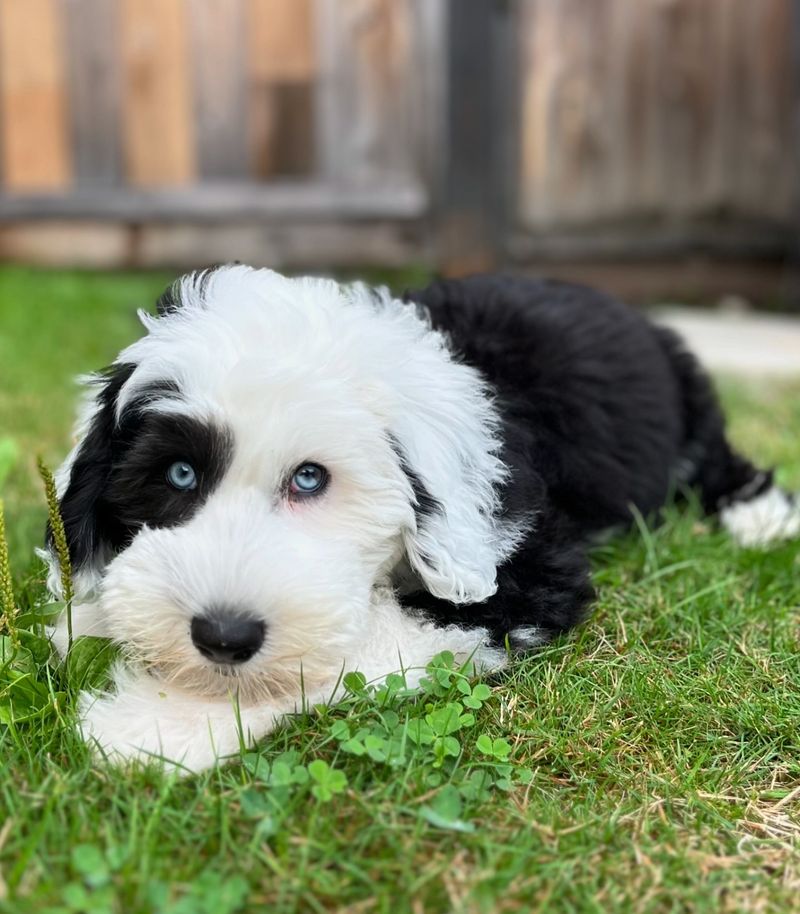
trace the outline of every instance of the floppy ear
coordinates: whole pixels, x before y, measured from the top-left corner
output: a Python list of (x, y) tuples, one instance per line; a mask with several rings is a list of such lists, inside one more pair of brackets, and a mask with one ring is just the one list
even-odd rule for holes
[[(500, 456), (499, 420), (488, 387), (476, 370), (450, 359), (443, 346), (435, 354), (429, 347), (424, 356), (425, 365), (413, 366), (413, 356), (405, 362), (403, 376), (409, 387), (402, 391), (404, 402), (393, 424), (392, 437), (401, 468), (408, 479), (415, 510), (415, 524), (402, 532), (407, 559), (430, 594), (454, 603), (482, 602), (496, 592), (496, 567), (509, 555), (521, 536), (520, 527), (501, 518), (499, 491), (508, 474)], [(414, 367), (422, 369), (414, 383)]]
[[(120, 362), (91, 380), (99, 389), (89, 400), (87, 417), (79, 428), (80, 441), (56, 474), (60, 510), (65, 529), (66, 539), (78, 591), (90, 588), (93, 579), (108, 559), (113, 543), (121, 532), (112, 528), (114, 521), (102, 513), (102, 497), (111, 471), (114, 454), (117, 400), (121, 389), (133, 373), (135, 365)], [(48, 585), (53, 593), (60, 595), (61, 587), (53, 545), (52, 531), (48, 523), (46, 540), (48, 548), (43, 556), (50, 566)]]

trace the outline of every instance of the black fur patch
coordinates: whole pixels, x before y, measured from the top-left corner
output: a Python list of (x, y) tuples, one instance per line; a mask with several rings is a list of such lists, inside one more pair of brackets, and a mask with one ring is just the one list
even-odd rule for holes
[(176, 281), (168, 286), (156, 302), (156, 308), (158, 316), (162, 317), (179, 310), (181, 306), (180, 293), (180, 283)]
[[(116, 409), (119, 392), (136, 366), (116, 364), (105, 376), (105, 385), (98, 398), (99, 408), (72, 466), (69, 485), (60, 504), (73, 566), (78, 569), (99, 554), (109, 556), (123, 549), (145, 522), (152, 527), (171, 526), (187, 520), (205, 500), (224, 474), (230, 460), (233, 445), (228, 432), (189, 417), (148, 412), (144, 407), (158, 398), (181, 397), (177, 385), (169, 380), (152, 384), (143, 390), (116, 421)], [(191, 463), (198, 475), (198, 488), (180, 493), (167, 483), (167, 468), (178, 459)]]
[(455, 357), (478, 369), (494, 390), (502, 422), (503, 458), (511, 476), (500, 492), (501, 519), (532, 517), (532, 526), (514, 554), (498, 569), (496, 594), (480, 604), (455, 606), (423, 592), (403, 597), (408, 606), (424, 609), (436, 622), (487, 627), (499, 643), (517, 626), (534, 626), (547, 635), (568, 629), (583, 617), (592, 594), (586, 541), (594, 532), (630, 523), (632, 505), (646, 517), (656, 513), (668, 498), (679, 467), (692, 466), (688, 484), (697, 487), (704, 506), (712, 512), (737, 492), (761, 492), (769, 479), (732, 449), (725, 434), (723, 417), (708, 377), (675, 335), (652, 325), (641, 315), (602, 293), (575, 284), (493, 275), (438, 281), (421, 290), (407, 293), (406, 299), (427, 309), (433, 327), (448, 334)]
[[(108, 539), (115, 552), (121, 550), (144, 524), (154, 528), (175, 526), (189, 519), (205, 501), (224, 475), (230, 461), (233, 446), (228, 432), (191, 417), (187, 416), (146, 413), (123, 423), (126, 443), (114, 460), (106, 487), (98, 504), (105, 518)], [(167, 482), (167, 470), (176, 460), (190, 463), (197, 474), (197, 488), (180, 492)]]
[[(88, 431), (81, 444), (71, 468), (69, 485), (60, 502), (60, 509), (73, 568), (77, 569), (86, 564), (100, 548), (101, 532), (96, 510), (96, 506), (108, 480), (112, 463), (116, 405), (120, 391), (135, 369), (136, 365), (121, 363), (112, 366), (98, 376), (98, 383), (104, 385), (97, 398), (98, 408)], [(48, 523), (47, 542), (52, 546), (52, 531)]]
[(162, 317), (178, 311), (182, 306), (180, 295), (181, 285), (186, 279), (190, 280), (202, 301), (205, 294), (209, 280), (214, 273), (230, 264), (217, 264), (206, 268), (192, 272), (170, 284), (156, 302), (157, 314)]
[(431, 494), (415, 470), (411, 467), (404, 450), (398, 441), (390, 434), (389, 439), (392, 448), (397, 456), (401, 469), (409, 481), (414, 498), (414, 509), (418, 527), (423, 522), (424, 518), (428, 517), (435, 513), (444, 513), (444, 509), (440, 501)]

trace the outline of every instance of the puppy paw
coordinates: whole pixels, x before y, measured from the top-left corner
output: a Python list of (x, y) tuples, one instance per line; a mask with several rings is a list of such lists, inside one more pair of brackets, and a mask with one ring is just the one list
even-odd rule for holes
[(185, 774), (202, 771), (229, 757), (238, 755), (242, 743), (249, 744), (268, 733), (291, 707), (281, 708), (265, 705), (238, 708), (231, 698), (212, 699), (190, 694), (160, 681), (146, 672), (119, 664), (112, 672), (115, 694), (82, 693), (79, 702), (79, 719), (82, 735), (100, 757), (115, 765), (126, 765), (134, 762), (157, 763)]
[(97, 755), (115, 765), (124, 766), (134, 763), (158, 763), (169, 770), (196, 771), (214, 764), (217, 758), (210, 738), (203, 740), (195, 729), (193, 733), (189, 727), (160, 714), (157, 706), (135, 709), (126, 704), (124, 696), (98, 696), (83, 692), (79, 702), (79, 720), (83, 737)]
[(237, 716), (233, 704), (226, 702), (204, 702), (166, 688), (159, 688), (159, 683), (147, 676), (147, 680), (131, 682), (113, 695), (82, 694), (79, 701), (79, 718), (82, 735), (98, 755), (114, 765), (127, 765), (134, 762), (159, 763), (167, 769), (188, 773), (201, 771), (214, 765), (221, 759), (237, 752), (240, 744)]

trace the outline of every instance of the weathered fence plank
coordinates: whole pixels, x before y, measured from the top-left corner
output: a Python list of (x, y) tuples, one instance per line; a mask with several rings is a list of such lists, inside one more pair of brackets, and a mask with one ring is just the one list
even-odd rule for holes
[(71, 194), (0, 195), (0, 223), (26, 218), (39, 219), (55, 218), (102, 219), (135, 222), (149, 221), (168, 222), (183, 219), (195, 219), (209, 222), (235, 219), (281, 219), (306, 221), (321, 217), (343, 221), (381, 218), (402, 221), (423, 218), (428, 203), (425, 194), (420, 188), (338, 188), (328, 183), (304, 181), (272, 181), (262, 184), (209, 182), (190, 187), (142, 188), (133, 193), (125, 188), (83, 188)]
[(76, 181), (83, 185), (116, 185), (122, 180), (121, 120), (120, 115), (119, 4), (102, 0), (63, 0), (65, 23), (69, 101), (70, 131)]
[(415, 174), (417, 152), (408, 141), (413, 135), (413, 103), (408, 94), (410, 68), (415, 58), (411, 51), (413, 37), (411, 30), (413, 0), (319, 0), (317, 29), (320, 61), (319, 137), (322, 175), (339, 183), (360, 185), (407, 180)]
[(736, 154), (736, 174), (732, 186), (734, 211), (763, 213), (782, 220), (789, 214), (792, 204), (798, 152), (794, 140), (792, 125), (797, 95), (793, 84), (792, 11), (787, 0), (761, 0), (757, 3), (737, 0), (735, 16), (741, 30), (737, 45), (739, 74), (734, 84), (739, 92), (738, 136), (731, 140), (731, 150)]
[(196, 177), (196, 164), (188, 44), (188, 24), (184, 0), (122, 0), (122, 48), (124, 75), (124, 110), (126, 170), (128, 180), (132, 185), (147, 186), (189, 183)]
[(313, 109), (316, 62), (313, 29), (313, 6), (311, 0), (248, 0), (248, 104), (251, 171), (258, 178), (287, 175), (299, 176), (308, 175), (313, 171), (315, 157), (314, 150)]
[(71, 179), (71, 159), (67, 132), (66, 91), (61, 25), (57, 0), (0, 0), (0, 102), (3, 172), (4, 186), (14, 190), (47, 190), (67, 187)]
[(0, 0), (0, 221), (97, 218), (142, 223), (184, 219), (313, 222), (317, 216), (342, 223), (384, 217), (401, 233), (412, 223), (438, 242), (439, 263), (449, 270), (475, 269), (497, 261), (571, 258), (684, 257), (693, 251), (779, 260), (791, 248), (800, 190), (797, 164), (798, 84), (791, 74), (800, 57), (790, 38), (798, 33), (798, 0)]
[(190, 26), (190, 47), (192, 67), (196, 137), (199, 177), (211, 179), (245, 177), (248, 171), (246, 102), (246, 39), (245, 0), (187, 0)]
[(786, 219), (792, 184), (790, 5), (784, 0), (716, 0), (712, 3), (678, 0), (522, 0), (521, 11), (523, 103), (520, 212), (525, 225), (534, 229), (588, 225), (607, 220), (702, 219), (734, 214)]
[(287, 82), (308, 82), (317, 70), (313, 37), (313, 0), (248, 0), (249, 67), (253, 76), (266, 82), (278, 83)]

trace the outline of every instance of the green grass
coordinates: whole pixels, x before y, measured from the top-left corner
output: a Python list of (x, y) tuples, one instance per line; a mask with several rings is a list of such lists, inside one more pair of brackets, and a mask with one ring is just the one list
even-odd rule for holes
[[(445, 706), (465, 698), (446, 671), (423, 699), (382, 705), (372, 696), (355, 696), (344, 709), (299, 717), (264, 742), (260, 756), (184, 781), (149, 769), (125, 774), (94, 767), (69, 725), (69, 704), (38, 722), (0, 729), (0, 908), (10, 911), (231, 912), (238, 910), (387, 912), (678, 911), (800, 911), (800, 664), (798, 660), (800, 565), (796, 543), (762, 553), (736, 549), (692, 509), (667, 512), (667, 522), (653, 531), (638, 530), (596, 551), (595, 567), (600, 596), (593, 618), (577, 632), (513, 667), (454, 734), (459, 755), (438, 761), (432, 745), (406, 741), (402, 766), (381, 761), (380, 734), (399, 738), (420, 721), (439, 721)], [(53, 464), (68, 447), (73, 398), (69, 377), (106, 363), (136, 332), (133, 308), (151, 304), (163, 286), (165, 277), (45, 273), (5, 268), (0, 273), (0, 441), (12, 438), (19, 456), (2, 484), (21, 603), (26, 607), (41, 596), (41, 575), (29, 557), (43, 530), (44, 506), (34, 465), (37, 451)], [(764, 464), (779, 463), (782, 483), (800, 489), (800, 384), (743, 384), (727, 381), (721, 386), (735, 441)], [(373, 739), (372, 754), (357, 754), (358, 729)], [(487, 789), (467, 789), (475, 773), (489, 777)], [(51, 687), (71, 689), (62, 676)]]

